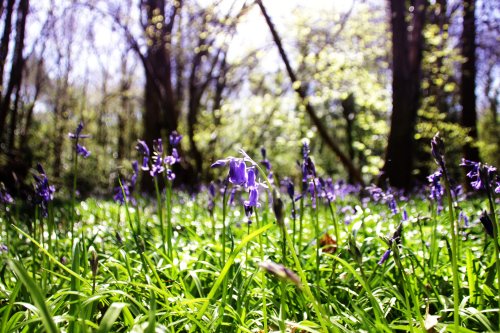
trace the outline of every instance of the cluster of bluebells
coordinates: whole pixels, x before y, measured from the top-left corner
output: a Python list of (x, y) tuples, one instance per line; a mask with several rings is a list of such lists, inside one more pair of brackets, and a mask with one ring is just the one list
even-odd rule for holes
[(48, 217), (48, 208), (49, 202), (53, 200), (55, 191), (55, 187), (53, 185), (49, 185), (48, 179), (46, 175), (45, 171), (41, 165), (42, 164), (37, 164), (38, 175), (33, 175), (36, 182), (35, 187), (35, 203), (41, 207), (43, 217)]
[(437, 203), (437, 212), (439, 213), (442, 211), (443, 207), (442, 202), (442, 198), (444, 194), (444, 189), (440, 181), (443, 175), (442, 171), (438, 170), (432, 174), (427, 177), (428, 181), (429, 181), (430, 191), (429, 198), (433, 201)]
[(76, 153), (84, 158), (86, 158), (90, 156), (90, 151), (89, 151), (83, 146), (79, 144), (79, 140), (87, 138), (90, 136), (88, 135), (82, 134), (83, 126), (84, 128), (83, 122), (80, 122), (77, 127), (75, 131), (75, 133), (69, 133), (69, 138), (75, 141), (75, 145)]
[(313, 161), (310, 156), (310, 148), (307, 142), (303, 142), (302, 150), (302, 163), (297, 162), (301, 168), (302, 178), (302, 192), (293, 199), (296, 201), (307, 195), (311, 198), (311, 207), (316, 208), (317, 193), (321, 193), (321, 189), (321, 185), (320, 181), (317, 176), (315, 165)]
[[(139, 140), (136, 148), (143, 157), (141, 168), (144, 171), (148, 171), (152, 177), (156, 177), (165, 171), (168, 180), (172, 182), (175, 178), (175, 174), (170, 167), (176, 163), (180, 162), (180, 157), (177, 149), (182, 137), (181, 135), (174, 131), (169, 138), (170, 144), (172, 148), (170, 155), (164, 157), (164, 151), (161, 137), (153, 141), (153, 153), (151, 157), (149, 148), (145, 141)], [(149, 162), (150, 157), (152, 161), (151, 166)]]
[(497, 169), (494, 167), (484, 163), (476, 162), (463, 159), (460, 165), (471, 170), (467, 173), (467, 177), (471, 180), (470, 185), (477, 191), (482, 190), (486, 190), (494, 188), (494, 192), (498, 194), (500, 193), (500, 182), (497, 176)]
[(385, 192), (380, 188), (374, 185), (372, 185), (366, 188), (366, 189), (369, 193), (371, 197), (375, 202), (379, 202), (379, 201), (387, 204), (393, 215), (396, 215), (398, 212), (398, 208), (394, 193), (393, 192), (390, 188)]
[[(227, 159), (219, 160), (212, 164), (211, 168), (226, 166), (224, 165), (229, 164), (229, 174), (227, 180), (234, 185), (243, 187), (249, 192), (248, 200), (244, 201), (244, 207), (247, 218), (251, 216), (255, 207), (260, 207), (259, 198), (259, 187), (266, 187), (257, 181), (257, 170), (254, 166), (250, 167), (247, 167), (245, 159), (231, 157)], [(231, 204), (234, 199), (236, 188), (233, 188), (230, 195), (229, 204)]]
[(127, 201), (131, 201), (134, 206), (136, 202), (132, 196), (132, 192), (134, 191), (138, 176), (139, 168), (137, 161), (133, 161), (132, 164), (133, 173), (131, 177), (128, 181), (122, 182), (121, 186), (114, 187), (114, 200), (119, 203), (123, 204)]

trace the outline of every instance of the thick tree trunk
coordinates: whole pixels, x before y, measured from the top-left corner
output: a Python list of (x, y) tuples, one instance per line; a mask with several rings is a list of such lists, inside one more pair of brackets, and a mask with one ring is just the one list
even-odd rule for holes
[(464, 59), (461, 70), (462, 74), (460, 88), (460, 96), (462, 108), (461, 119), (461, 125), (465, 128), (469, 130), (469, 135), (472, 139), (473, 143), (466, 143), (464, 146), (464, 158), (473, 161), (479, 161), (480, 157), (478, 148), (474, 144), (478, 140), (477, 126), (476, 103), (475, 87), (476, 65), (475, 63), (476, 59), (475, 53), (476, 49), (475, 42), (475, 0), (463, 0), (463, 21), (462, 44), (462, 48), (461, 52)]
[(415, 150), (414, 143), (414, 133), (417, 114), (420, 104), (420, 83), (423, 40), (422, 32), (424, 24), (425, 13), (427, 6), (427, 0), (416, 0), (412, 20), (412, 28), (410, 33), (406, 17), (407, 6), (406, 1), (396, 0), (390, 0), (392, 37), (393, 73), (392, 91), (393, 97), (393, 108), (391, 118), (391, 126), (386, 154), (383, 178), (388, 179), (391, 186), (408, 190), (412, 185), (412, 176)]

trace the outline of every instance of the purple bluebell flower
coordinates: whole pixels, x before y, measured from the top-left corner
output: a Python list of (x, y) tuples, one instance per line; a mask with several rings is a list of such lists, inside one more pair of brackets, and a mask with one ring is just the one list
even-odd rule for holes
[(430, 175), (427, 177), (429, 182), (430, 182), (430, 196), (429, 194), (430, 199), (435, 201), (436, 203), (437, 201), (438, 209), (438, 213), (441, 211), (442, 207), (442, 198), (444, 194), (444, 189), (441, 184), (440, 180), (443, 175), (442, 171), (440, 170), (439, 170), (434, 173)]
[(90, 137), (89, 135), (81, 134), (82, 131), (84, 126), (82, 121), (77, 126), (75, 133), (69, 133), (68, 135), (70, 139), (76, 139), (74, 140), (84, 139)]
[(406, 210), (407, 209), (403, 209), (402, 216), (402, 221), (407, 221), (408, 219), (408, 214)]
[(255, 188), (250, 189), (249, 194), (249, 200), (244, 202), (244, 206), (251, 207), (259, 207), (260, 205), (259, 201), (258, 203), (259, 193), (257, 187), (253, 187)]
[(183, 136), (179, 134), (175, 131), (173, 131), (170, 135), (169, 137), (170, 145), (175, 148), (176, 146), (177, 148), (180, 142), (183, 137)]
[(0, 203), (7, 204), (12, 204), (14, 201), (12, 197), (7, 191), (4, 187), (2, 182), (0, 189)]
[(232, 159), (230, 162), (229, 178), (229, 182), (230, 182), (235, 185), (244, 185), (247, 181), (246, 165), (244, 161), (242, 160)]
[(150, 152), (149, 148), (146, 143), (146, 142), (142, 140), (138, 140), (138, 142), (136, 146), (136, 148), (141, 155), (142, 153), (143, 159), (143, 160), (141, 168), (144, 172), (145, 171), (149, 170), (149, 160)]
[(398, 213), (398, 209), (396, 201), (393, 195), (391, 194), (389, 199), (388, 197), (388, 205), (393, 215), (396, 215)]
[(462, 222), (463, 222), (464, 227), (469, 227), (469, 219), (467, 215), (462, 211), (459, 212), (458, 220)]
[(36, 182), (35, 187), (35, 201), (42, 209), (42, 213), (43, 217), (48, 217), (48, 206), (49, 202), (53, 200), (55, 191), (55, 187), (53, 185), (49, 185), (48, 179), (44, 170), (41, 164), (37, 164), (37, 170), (39, 174), (38, 176), (36, 175), (33, 176)]
[(252, 167), (253, 168), (249, 168), (247, 172), (247, 185), (249, 188), (253, 188), (256, 187), (256, 172), (254, 168)]
[(271, 164), (269, 160), (267, 158), (267, 153), (265, 148), (263, 146), (261, 149), (261, 154), (263, 159), (260, 163), (265, 167), (268, 172), (271, 170)]
[(469, 172), (467, 173), (467, 177), (471, 179), (470, 185), (476, 190), (485, 190), (488, 188), (492, 188), (496, 186), (495, 191), (496, 193), (498, 189), (498, 182), (496, 182), (496, 173), (497, 169), (492, 166), (478, 162), (470, 161), (462, 158), (460, 165), (468, 168)]
[[(128, 184), (123, 183), (122, 186), (115, 187), (114, 190), (115, 193), (113, 199), (118, 203), (122, 205), (126, 202), (124, 201), (128, 201), (130, 197), (130, 189)], [(123, 186), (123, 191), (122, 189)]]
[(8, 247), (6, 245), (2, 244), (0, 244), (0, 255), (4, 253), (8, 253)]
[(384, 253), (380, 260), (379, 259), (378, 265), (383, 265), (389, 258), (392, 251), (391, 249), (387, 249)]
[(171, 181), (175, 180), (176, 176), (174, 172), (170, 169), (167, 169), (166, 173), (167, 177), (168, 180)]
[(78, 143), (80, 139), (84, 139), (89, 137), (89, 135), (85, 135), (81, 133), (84, 127), (83, 122), (80, 122), (77, 127), (75, 131), (75, 133), (69, 133), (69, 135), (68, 135), (70, 139), (75, 140), (75, 146), (76, 152), (77, 154), (82, 156), (82, 157), (86, 158), (90, 156), (90, 151), (89, 151), (83, 146)]
[(83, 146), (79, 144), (76, 144), (76, 148), (77, 154), (81, 155), (82, 157), (86, 158), (90, 156), (90, 151), (89, 151)]
[(382, 189), (374, 185), (371, 185), (366, 188), (374, 201), (377, 202), (382, 199), (385, 195)]
[(393, 244), (394, 242), (399, 243), (401, 239), (402, 228), (403, 224), (401, 223), (400, 223), (390, 239), (388, 241), (389, 249), (385, 251), (381, 259), (379, 260), (378, 265), (382, 265), (389, 257), (391, 252), (391, 248), (390, 248)]

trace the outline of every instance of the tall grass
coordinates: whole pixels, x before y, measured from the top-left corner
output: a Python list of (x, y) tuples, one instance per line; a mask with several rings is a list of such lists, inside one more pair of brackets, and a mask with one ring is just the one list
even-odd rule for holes
[[(380, 259), (388, 248), (383, 238), (394, 233), (400, 221), (384, 204), (360, 199), (357, 193), (339, 201), (318, 199), (315, 208), (307, 198), (301, 198), (296, 217), (291, 217), (285, 208), (296, 205), (264, 177), (271, 197), (255, 211), (254, 223), (248, 229), (242, 204), (246, 193), (237, 193), (234, 205), (229, 204), (227, 187), (215, 201), (213, 212), (204, 208), (209, 196), (202, 190), (194, 201), (180, 191), (171, 191), (165, 205), (158, 205), (146, 198), (139, 198), (135, 207), (125, 201), (123, 205), (92, 199), (52, 208), (54, 233), (28, 228), (27, 218), (0, 214), (0, 222), (15, 221), (15, 225), (2, 228), (2, 242), (9, 238), (8, 250), (1, 249), (0, 290), (0, 332), (44, 331), (49, 332), (159, 332), (402, 332), (448, 332), (497, 331), (499, 322), (497, 264), (498, 249), (485, 243), (484, 230), (478, 219), (477, 207), (483, 203), (481, 198), (453, 204), (472, 217), (470, 226), (454, 230), (460, 250), (447, 231), (455, 215), (437, 212), (427, 199), (415, 196), (401, 203), (408, 212), (408, 219), (403, 221), (400, 238), (390, 242), (391, 256), (381, 264)], [(320, 244), (320, 240), (326, 233), (333, 234), (338, 247), (335, 251)], [(76, 229), (72, 234), (56, 231), (76, 216), (85, 223), (69, 224)], [(283, 268), (274, 275), (260, 268), (264, 262), (281, 263)], [(164, 230), (163, 217), (167, 217), (172, 230)], [(355, 214), (341, 208), (348, 205), (357, 208)], [(118, 241), (115, 231), (117, 224), (121, 237)], [(116, 221), (116, 216), (124, 217), (126, 221)]]

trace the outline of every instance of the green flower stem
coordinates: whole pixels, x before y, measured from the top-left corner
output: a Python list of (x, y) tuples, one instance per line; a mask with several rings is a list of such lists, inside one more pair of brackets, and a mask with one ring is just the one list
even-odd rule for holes
[(459, 244), (458, 235), (458, 231), (453, 204), (453, 199), (451, 191), (451, 188), (446, 168), (443, 164), (441, 168), (443, 172), (443, 177), (444, 179), (448, 202), (448, 211), (450, 219), (450, 231), (452, 239), (452, 267), (453, 289), (454, 318), (454, 324), (455, 330), (458, 330), (460, 323), (459, 302), (460, 296), (459, 290), (460, 286), (459, 282), (458, 261), (458, 250)]
[[(495, 201), (493, 200), (492, 191), (490, 184), (486, 181), (486, 190), (488, 197), (489, 204), (493, 227), (493, 235), (495, 259), (496, 264), (497, 282), (497, 290), (500, 290), (500, 241), (499, 228), (498, 221), (496, 213)], [(497, 296), (498, 306), (498, 315), (500, 319), (500, 296)], [(500, 321), (499, 319), (498, 329), (500, 332)]]
[(172, 241), (173, 237), (172, 214), (172, 184), (167, 179), (166, 184), (166, 202), (167, 224), (167, 237), (168, 255), (170, 260), (173, 261), (173, 248)]
[(163, 208), (160, 190), (157, 177), (153, 177), (154, 181), (156, 195), (157, 203), (157, 212), (160, 223), (160, 225), (161, 241), (163, 250), (167, 252), (168, 254), (169, 259), (171, 259), (170, 254), (170, 247), (166, 248), (165, 235), (165, 230), (163, 218)]

